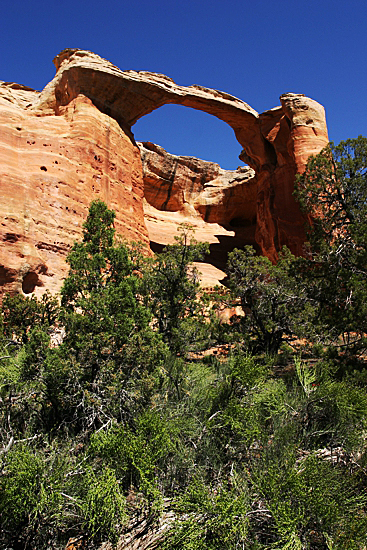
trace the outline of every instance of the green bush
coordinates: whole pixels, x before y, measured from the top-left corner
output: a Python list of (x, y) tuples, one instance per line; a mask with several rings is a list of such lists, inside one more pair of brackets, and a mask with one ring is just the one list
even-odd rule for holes
[(260, 463), (257, 476), (255, 476), (257, 489), (265, 500), (267, 507), (271, 512), (274, 521), (279, 543), (274, 545), (275, 548), (296, 548), (325, 549), (328, 541), (332, 541), (336, 548), (361, 548), (360, 544), (364, 541), (367, 528), (367, 517), (365, 512), (366, 496), (359, 492), (357, 479), (347, 473), (346, 469), (318, 457), (315, 452), (298, 459), (293, 451), (287, 452), (283, 452), (283, 456), (279, 456), (277, 465), (274, 456), (269, 455), (265, 461)]
[(136, 491), (140, 491), (152, 508), (158, 510), (161, 505), (161, 495), (157, 481), (165, 474), (163, 468), (165, 458), (174, 450), (172, 436), (169, 432), (165, 421), (152, 411), (145, 411), (136, 421), (135, 430), (119, 425), (115, 425), (108, 430), (94, 435), (91, 439), (90, 450), (97, 459), (102, 460), (104, 465), (108, 465), (115, 473), (122, 487), (126, 492), (132, 488)]
[(83, 524), (83, 528), (92, 539), (101, 541), (106, 540), (116, 543), (123, 526), (127, 519), (126, 508), (126, 500), (121, 491), (119, 483), (113, 470), (105, 466), (101, 472), (97, 474), (91, 469), (87, 471), (84, 482), (86, 491), (82, 501), (81, 506), (84, 518)]
[(168, 534), (167, 539), (163, 546), (164, 550), (182, 549), (189, 550), (215, 550), (219, 549), (228, 550), (242, 547), (249, 542), (247, 537), (249, 520), (247, 515), (250, 509), (249, 496), (246, 484), (233, 473), (232, 478), (216, 487), (211, 487), (201, 479), (195, 477), (182, 496), (177, 499), (175, 507), (178, 519), (175, 525)]
[[(15, 544), (25, 548), (38, 549), (55, 545), (58, 541), (63, 540), (63, 534), (70, 524), (70, 518), (64, 506), (63, 490), (65, 485), (64, 475), (67, 470), (68, 461), (63, 455), (60, 449), (55, 450), (48, 448), (47, 452), (33, 450), (19, 443), (15, 443), (2, 461), (2, 474), (0, 478), (0, 514), (2, 529), (2, 541), (5, 546)], [(32, 445), (36, 447), (40, 446), (40, 442), (35, 439)]]

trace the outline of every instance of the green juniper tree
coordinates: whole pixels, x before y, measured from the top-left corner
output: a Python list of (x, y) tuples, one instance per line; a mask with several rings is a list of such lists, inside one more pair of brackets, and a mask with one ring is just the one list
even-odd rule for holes
[(201, 261), (208, 250), (208, 243), (198, 243), (193, 237), (192, 228), (187, 224), (183, 224), (180, 228), (179, 236), (175, 237), (176, 243), (172, 245), (167, 245), (164, 249), (151, 263), (145, 274), (144, 281), (146, 303), (152, 310), (158, 331), (171, 350), (176, 355), (184, 355), (193, 343), (198, 341), (202, 333), (202, 323), (200, 327), (200, 316), (202, 309), (198, 296), (200, 286), (197, 268), (193, 267), (193, 262)]
[(235, 249), (229, 256), (227, 271), (229, 276), (229, 285), (234, 299), (239, 301), (245, 314), (236, 321), (245, 339), (245, 343), (251, 351), (264, 351), (271, 354), (277, 353), (282, 343), (293, 336), (303, 336), (308, 330), (313, 312), (313, 306), (312, 299), (306, 294), (304, 284), (291, 274), (291, 267), (294, 257), (288, 250), (284, 249), (280, 255), (277, 265), (273, 265), (268, 258), (256, 255), (255, 251), (252, 247), (248, 246), (241, 250)]
[(309, 295), (319, 302), (319, 311), (320, 333), (328, 334), (335, 339), (340, 335), (344, 335), (344, 343), (365, 347), (363, 334), (367, 332), (367, 194), (367, 138), (360, 136), (356, 139), (350, 139), (336, 146), (332, 143), (319, 154), (309, 159), (305, 172), (298, 178), (295, 194), (310, 219), (309, 234), (309, 246), (305, 251), (305, 258), (300, 258), (295, 265), (299, 275), (305, 279), (309, 287)]
[[(69, 360), (72, 356), (80, 369), (80, 383), (83, 394), (82, 403), (88, 402), (101, 423), (105, 414), (105, 422), (119, 411), (120, 415), (132, 414), (134, 407), (142, 400), (148, 399), (153, 386), (154, 372), (158, 376), (161, 362), (165, 354), (165, 348), (158, 334), (153, 331), (150, 326), (151, 315), (140, 299), (139, 278), (133, 274), (133, 266), (126, 245), (115, 242), (113, 225), (115, 214), (102, 201), (96, 201), (91, 204), (84, 230), (82, 243), (75, 243), (67, 259), (70, 266), (70, 270), (61, 290), (61, 319), (65, 328), (65, 338), (61, 350)], [(106, 387), (114, 387), (113, 392), (106, 392)], [(109, 395), (108, 399), (104, 400), (104, 394)], [(102, 416), (98, 411), (103, 411)]]

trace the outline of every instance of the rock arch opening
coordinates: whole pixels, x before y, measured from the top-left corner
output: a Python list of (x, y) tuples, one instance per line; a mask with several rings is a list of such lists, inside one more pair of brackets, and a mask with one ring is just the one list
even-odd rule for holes
[(136, 140), (140, 142), (149, 141), (161, 146), (169, 153), (180, 156), (188, 156), (219, 164), (221, 168), (228, 170), (236, 170), (238, 166), (245, 165), (239, 158), (241, 147), (232, 129), (224, 122), (216, 117), (202, 111), (174, 104), (166, 104), (139, 119), (132, 128)]
[(36, 286), (40, 286), (40, 282), (38, 274), (34, 272), (30, 271), (23, 276), (22, 285), (22, 290), (24, 294), (30, 294), (34, 292)]
[[(165, 245), (173, 242), (179, 225), (184, 220), (193, 225), (198, 240), (207, 240), (210, 244), (210, 253), (201, 267), (204, 281), (210, 284), (223, 278), (228, 252), (247, 243), (256, 246), (256, 172), (240, 159), (241, 149), (234, 120), (211, 105), (198, 106), (194, 100), (182, 104), (180, 100), (159, 106), (139, 119), (132, 128), (141, 152), (143, 171), (145, 203), (145, 219), (152, 251), (159, 252)], [(219, 98), (232, 101), (232, 97), (215, 91), (205, 90), (213, 93), (216, 102)], [(251, 126), (256, 118), (250, 107), (245, 116), (252, 122), (246, 125)], [(251, 157), (245, 155), (246, 160)]]

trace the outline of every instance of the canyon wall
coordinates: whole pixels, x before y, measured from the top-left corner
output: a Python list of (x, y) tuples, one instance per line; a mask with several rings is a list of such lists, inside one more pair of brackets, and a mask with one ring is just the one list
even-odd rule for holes
[(80, 95), (59, 111), (57, 115), (37, 116), (28, 107), (36, 93), (28, 90), (18, 90), (3, 84), (0, 88), (0, 187), (1, 191), (0, 210), (1, 221), (0, 232), (1, 247), (0, 258), (0, 287), (4, 291), (21, 291), (41, 295), (47, 288), (52, 292), (58, 291), (68, 269), (65, 259), (75, 239), (80, 239), (90, 202), (99, 197), (117, 212), (116, 225), (117, 232), (128, 239), (144, 241), (148, 246), (148, 236), (144, 222), (142, 169), (139, 150), (114, 119), (100, 112), (93, 104), (90, 99)]
[[(172, 227), (185, 220), (194, 221), (198, 229), (197, 240), (209, 240), (212, 244), (211, 264), (222, 269), (226, 250), (251, 243), (275, 262), (279, 248), (285, 244), (295, 253), (301, 253), (304, 236), (304, 219), (292, 195), (295, 174), (302, 171), (309, 155), (318, 152), (328, 141), (324, 110), (317, 102), (298, 94), (281, 95), (281, 106), (259, 114), (244, 102), (228, 94), (197, 86), (179, 86), (166, 76), (147, 72), (123, 71), (93, 53), (82, 50), (65, 50), (54, 59), (57, 71), (52, 81), (40, 92), (17, 84), (0, 82), (0, 239), (2, 243), (0, 254), (0, 292), (8, 291), (41, 294), (47, 289), (57, 292), (67, 271), (66, 256), (74, 240), (80, 237), (91, 199), (100, 198), (116, 211), (116, 231), (127, 239), (162, 245), (172, 239)], [(250, 166), (224, 172), (218, 165), (189, 157), (177, 157), (152, 144), (136, 144), (131, 129), (137, 119), (167, 103), (175, 103), (202, 110), (230, 124), (243, 148), (241, 159)]]

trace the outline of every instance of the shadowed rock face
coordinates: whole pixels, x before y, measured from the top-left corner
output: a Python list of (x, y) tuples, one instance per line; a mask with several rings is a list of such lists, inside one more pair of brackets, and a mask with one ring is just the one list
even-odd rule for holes
[(141, 153), (143, 168), (144, 194), (146, 201), (158, 210), (172, 212), (180, 212), (184, 215), (202, 218), (206, 223), (217, 223), (229, 229), (240, 226), (242, 219), (243, 225), (256, 224), (256, 184), (255, 171), (247, 166), (240, 167), (236, 170), (225, 170), (215, 163), (201, 160), (194, 157), (172, 155), (159, 146), (149, 142), (138, 143)]
[(254, 170), (246, 165), (235, 170), (224, 170), (217, 164), (186, 156), (178, 156), (167, 153), (163, 148), (149, 142), (138, 143), (142, 157), (145, 203), (145, 220), (153, 249), (159, 251), (164, 245), (173, 243), (179, 224), (184, 221), (190, 223), (195, 230), (195, 237), (210, 242), (210, 256), (207, 263), (201, 263), (198, 267), (202, 274), (202, 280), (206, 286), (213, 286), (225, 276), (223, 272), (219, 273), (216, 269), (223, 271), (227, 260), (227, 254), (235, 247), (242, 247), (248, 243), (256, 247), (255, 234), (256, 226), (257, 188)]
[[(123, 71), (93, 53), (81, 50), (65, 50), (54, 59), (57, 74), (41, 93), (16, 84), (0, 83), (0, 153), (1, 219), (0, 286), (5, 290), (41, 293), (46, 289), (57, 291), (67, 270), (65, 257), (73, 241), (80, 236), (90, 201), (99, 197), (117, 211), (116, 230), (126, 238), (149, 242), (143, 211), (143, 175), (139, 149), (133, 138), (131, 127), (139, 118), (167, 103), (175, 103), (202, 110), (230, 124), (243, 148), (242, 158), (255, 172), (243, 168), (237, 173), (226, 174), (217, 165), (183, 157), (177, 162), (155, 150), (156, 160), (143, 148), (146, 196), (150, 207), (163, 213), (176, 211), (182, 218), (187, 214), (221, 229), (225, 239), (242, 236), (239, 242), (252, 242), (271, 259), (275, 261), (280, 247), (285, 244), (299, 254), (304, 239), (303, 226), (304, 220), (292, 195), (295, 174), (302, 171), (309, 155), (317, 152), (328, 142), (324, 111), (318, 103), (301, 95), (287, 94), (281, 96), (281, 106), (260, 115), (244, 102), (228, 94), (197, 86), (178, 86), (167, 76), (145, 72)], [(172, 187), (167, 173), (173, 163), (180, 167)], [(145, 220), (152, 220), (146, 208)], [(205, 231), (196, 238), (205, 240)], [(164, 167), (158, 166), (165, 156)]]

